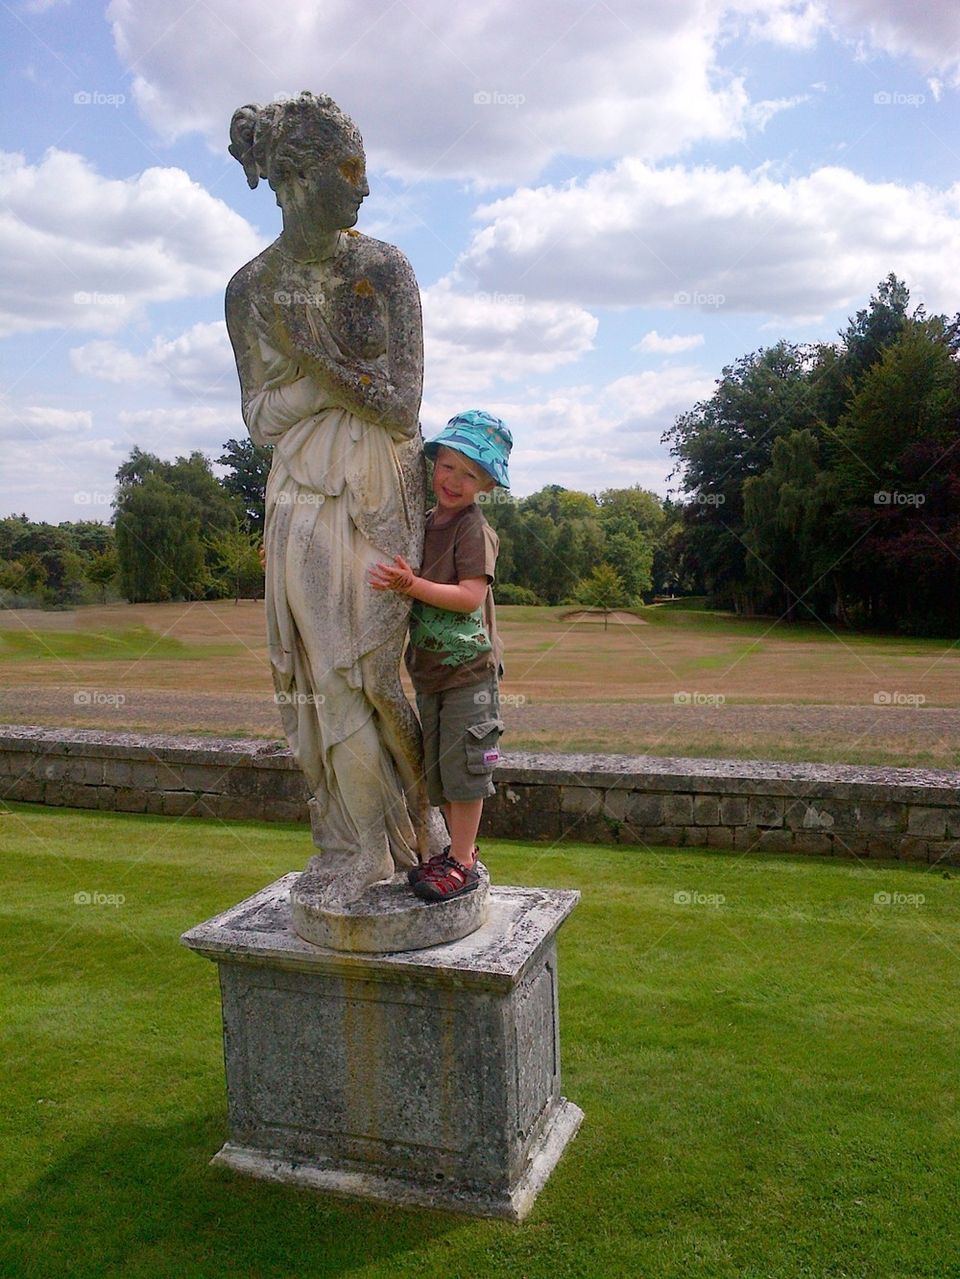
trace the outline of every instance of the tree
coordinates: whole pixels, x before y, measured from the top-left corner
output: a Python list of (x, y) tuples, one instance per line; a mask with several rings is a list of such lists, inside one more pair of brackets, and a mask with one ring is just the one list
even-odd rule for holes
[(209, 538), (207, 543), (217, 577), (235, 598), (238, 604), (241, 597), (262, 596), (264, 579), (259, 556), (261, 537), (258, 531), (242, 529), (239, 518), (234, 528), (221, 531)]
[(116, 549), (112, 548), (97, 552), (86, 560), (84, 571), (85, 576), (91, 583), (100, 588), (101, 604), (106, 602), (106, 588), (117, 576), (119, 565)]
[(124, 493), (116, 514), (116, 533), (121, 589), (131, 603), (203, 597), (209, 583), (195, 502), (175, 489), (158, 475), (152, 474)]
[(199, 450), (169, 463), (137, 448), (117, 471), (118, 489), (114, 504), (120, 582), (125, 595), (133, 602), (179, 598), (197, 598), (218, 589), (212, 562), (208, 562), (209, 538), (234, 526), (238, 515), (234, 502), (213, 475), (209, 461)]
[(608, 616), (610, 610), (626, 606), (630, 603), (623, 583), (615, 569), (610, 564), (602, 563), (588, 576), (578, 583), (576, 591), (576, 599), (589, 607), (604, 610), (604, 630), (608, 628)]
[(221, 482), (225, 491), (236, 499), (242, 507), (245, 527), (263, 534), (265, 517), (265, 489), (272, 461), (272, 447), (256, 445), (249, 437), (239, 440), (230, 438), (223, 446), (223, 452), (217, 460), (218, 464), (228, 469)]

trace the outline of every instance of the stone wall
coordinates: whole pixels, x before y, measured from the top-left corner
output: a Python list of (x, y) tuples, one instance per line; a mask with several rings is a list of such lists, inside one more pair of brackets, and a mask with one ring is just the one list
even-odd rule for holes
[[(482, 834), (499, 837), (648, 845), (689, 846), (906, 859), (930, 863), (960, 864), (960, 773), (934, 770), (647, 757), (506, 754), (496, 776), (498, 795), (485, 806)], [(286, 821), (308, 821), (306, 786), (286, 747), (264, 742), (0, 726), (0, 797), (27, 802), (133, 812)]]

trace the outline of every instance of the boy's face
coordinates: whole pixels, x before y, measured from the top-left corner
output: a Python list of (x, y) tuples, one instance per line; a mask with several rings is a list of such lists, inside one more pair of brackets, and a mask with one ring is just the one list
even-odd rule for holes
[(442, 445), (438, 450), (434, 465), (432, 485), (440, 513), (451, 515), (474, 503), (478, 493), (488, 491), (495, 487), (493, 480), (484, 469), (471, 459)]

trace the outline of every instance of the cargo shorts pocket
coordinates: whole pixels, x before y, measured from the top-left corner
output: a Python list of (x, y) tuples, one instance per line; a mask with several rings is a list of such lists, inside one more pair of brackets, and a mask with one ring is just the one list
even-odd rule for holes
[(504, 727), (502, 720), (493, 718), (468, 726), (466, 747), (467, 769), (471, 774), (491, 774), (500, 761), (499, 739)]

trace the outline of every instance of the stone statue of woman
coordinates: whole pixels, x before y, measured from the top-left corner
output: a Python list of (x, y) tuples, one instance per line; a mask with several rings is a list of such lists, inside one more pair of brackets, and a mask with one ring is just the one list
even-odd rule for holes
[(418, 288), (410, 265), (398, 249), (352, 230), (368, 189), (362, 140), (354, 124), (330, 98), (305, 92), (295, 99), (238, 109), (232, 120), (230, 153), (242, 164), (251, 189), (266, 178), (283, 213), (283, 230), (273, 244), (234, 275), (226, 292), (226, 319), (241, 382), (243, 418), (255, 443), (274, 445), (266, 496), (266, 594), (269, 655), (282, 722), (295, 757), (308, 780), (315, 855), (307, 868), (322, 883), (321, 903), (332, 910), (355, 901), (367, 887), (435, 852), (422, 776), (418, 723), (400, 685), (398, 669), (410, 604), (396, 592), (374, 592), (367, 583), (368, 568), (397, 554), (417, 564), (422, 552), (424, 466), (418, 420), (422, 386), (422, 328)]

